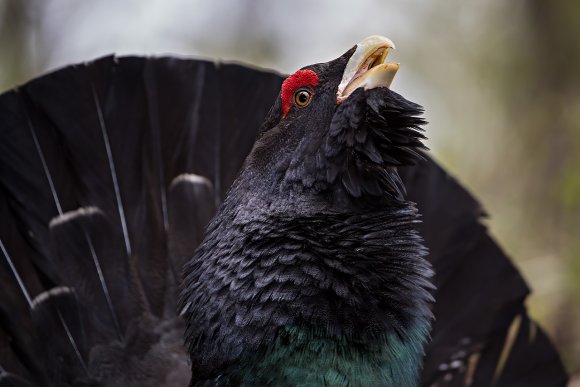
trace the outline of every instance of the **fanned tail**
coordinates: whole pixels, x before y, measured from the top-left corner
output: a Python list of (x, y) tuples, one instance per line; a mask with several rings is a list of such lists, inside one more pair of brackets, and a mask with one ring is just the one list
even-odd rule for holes
[[(233, 65), (197, 60), (107, 57), (85, 64), (68, 67), (30, 82), (19, 89), (0, 96), (0, 242), (0, 386), (48, 386), (85, 385), (162, 386), (187, 385), (190, 373), (182, 343), (183, 327), (174, 310), (182, 263), (191, 255), (201, 239), (203, 231), (253, 143), (254, 136), (280, 86), (277, 75)], [(248, 114), (248, 102), (255, 111)]]
[(415, 166), (402, 169), (401, 174), (409, 199), (417, 203), (422, 219), (421, 232), (430, 251), (429, 258), (435, 269), (436, 301), (434, 309), (435, 320), (432, 332), (432, 340), (427, 350), (422, 379), (423, 386), (565, 386), (567, 377), (557, 353), (543, 332), (527, 315), (524, 303), (529, 291), (525, 282), (509, 259), (492, 239), (481, 221), (485, 214), (479, 203), (459, 184), (432, 160), (427, 157)]

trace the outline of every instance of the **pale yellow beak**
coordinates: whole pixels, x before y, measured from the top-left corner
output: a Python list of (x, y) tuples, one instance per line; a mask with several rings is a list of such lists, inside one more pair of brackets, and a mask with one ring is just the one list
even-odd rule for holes
[(345, 68), (342, 79), (337, 90), (337, 103), (344, 101), (353, 91), (360, 87), (367, 89), (379, 87), (390, 87), (393, 79), (400, 65), (396, 63), (385, 63), (385, 60), (390, 50), (395, 48), (394, 43), (387, 38), (378, 35), (374, 35), (366, 38), (358, 44), (355, 51), (349, 60)]

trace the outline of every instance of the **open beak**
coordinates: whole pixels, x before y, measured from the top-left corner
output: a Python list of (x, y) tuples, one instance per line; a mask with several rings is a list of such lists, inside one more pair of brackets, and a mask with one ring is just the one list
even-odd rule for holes
[(367, 89), (371, 89), (377, 87), (389, 87), (399, 67), (398, 63), (384, 63), (390, 49), (395, 49), (394, 43), (387, 38), (378, 35), (374, 35), (366, 38), (358, 44), (356, 50), (350, 58), (347, 64), (337, 91), (337, 103), (341, 103), (355, 90), (360, 87)]

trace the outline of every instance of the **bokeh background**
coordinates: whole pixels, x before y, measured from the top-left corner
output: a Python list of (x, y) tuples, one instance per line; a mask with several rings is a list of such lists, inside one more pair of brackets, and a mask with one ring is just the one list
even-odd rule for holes
[(390, 57), (402, 65), (392, 88), (427, 108), (429, 144), (434, 155), (481, 200), (491, 216), (488, 222), (492, 232), (516, 263), (534, 291), (527, 303), (532, 314), (547, 330), (560, 350), (568, 370), (577, 377), (572, 385), (580, 385), (580, 2), (573, 0), (448, 0), (444, 2), (436, 0), (279, 1), (267, 0), (113, 0), (89, 1), (67, 0), (0, 0), (0, 91), (7, 90), (35, 76), (70, 63), (89, 60), (106, 54), (191, 55), (240, 61), (289, 73), (307, 64), (334, 59), (367, 35), (378, 34), (390, 37), (399, 48)]

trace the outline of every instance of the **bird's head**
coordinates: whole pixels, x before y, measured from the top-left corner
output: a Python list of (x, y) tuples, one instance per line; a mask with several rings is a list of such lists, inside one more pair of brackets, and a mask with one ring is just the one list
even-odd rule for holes
[[(304, 67), (288, 77), (283, 84), (278, 98), (265, 120), (258, 139), (244, 167), (265, 186), (269, 196), (301, 198), (316, 196), (322, 193), (330, 193), (333, 205), (343, 205), (349, 202), (380, 204), (382, 200), (402, 197), (403, 188), (396, 171), (397, 166), (410, 163), (417, 155), (417, 149), (423, 148), (420, 126), (425, 122), (419, 116), (422, 112), (422, 108), (388, 89), (400, 65), (384, 62), (394, 45), (389, 39), (379, 36), (370, 36), (333, 61)], [(256, 187), (257, 180), (251, 186)]]

